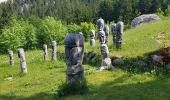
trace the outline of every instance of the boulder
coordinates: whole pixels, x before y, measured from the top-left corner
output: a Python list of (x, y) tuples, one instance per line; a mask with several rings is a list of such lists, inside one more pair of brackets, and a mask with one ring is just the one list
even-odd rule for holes
[(154, 14), (145, 14), (143, 15), (142, 15), (138, 17), (136, 17), (136, 18), (132, 20), (131, 25), (132, 28), (134, 28), (142, 24), (151, 22), (155, 21), (159, 21), (160, 19), (160, 17), (158, 15)]

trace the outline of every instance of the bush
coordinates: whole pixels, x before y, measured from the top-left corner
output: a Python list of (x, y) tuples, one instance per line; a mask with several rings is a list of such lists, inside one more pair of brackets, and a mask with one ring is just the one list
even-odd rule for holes
[(69, 24), (71, 25), (67, 25), (67, 29), (68, 33), (76, 33), (81, 32), (81, 28), (82, 29), (79, 25), (75, 24)]
[[(35, 27), (31, 24), (25, 23), (24, 29), (25, 37), (25, 41), (24, 48), (28, 50), (29, 49), (35, 49), (37, 45), (36, 31)], [(24, 24), (23, 23), (23, 25), (24, 25)]]
[(3, 31), (2, 29), (2, 34), (0, 36), (1, 40), (0, 38), (0, 48), (2, 51), (0, 52), (4, 52), (8, 50), (9, 49), (16, 51), (17, 48), (19, 47), (23, 47), (25, 42), (24, 29), (23, 25), (15, 19), (14, 18), (10, 25), (4, 27)]
[(90, 36), (90, 32), (89, 34), (90, 30), (94, 29), (92, 30), (96, 30), (96, 26), (92, 23), (83, 22), (79, 25), (81, 26), (81, 31), (83, 34), (85, 38), (85, 41), (88, 41)]
[(53, 40), (57, 41), (58, 44), (62, 44), (64, 41), (64, 37), (67, 32), (66, 27), (62, 25), (61, 21), (57, 21), (52, 17), (47, 17), (43, 19), (42, 19), (40, 23), (42, 25), (38, 26), (37, 40), (38, 39), (39, 46), (42, 47), (43, 44), (47, 44), (50, 45)]
[(57, 92), (57, 96), (59, 97), (71, 95), (84, 94), (88, 92), (88, 88), (87, 85), (86, 80), (83, 80), (81, 84), (77, 83), (76, 82), (71, 84), (63, 83), (60, 85), (59, 86)]

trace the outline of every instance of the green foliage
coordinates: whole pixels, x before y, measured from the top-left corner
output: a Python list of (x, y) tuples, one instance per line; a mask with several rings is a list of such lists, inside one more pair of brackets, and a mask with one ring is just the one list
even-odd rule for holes
[(9, 49), (16, 51), (18, 47), (23, 47), (25, 43), (24, 25), (23, 25), (15, 19), (14, 18), (10, 25), (6, 26), (5, 27), (2, 31), (2, 35), (1, 33), (0, 36), (1, 40), (0, 38), (0, 44), (1, 50), (6, 51)]
[(165, 11), (165, 15), (168, 16), (170, 16), (170, 5), (168, 5), (168, 7)]
[(42, 25), (38, 26), (38, 32), (37, 37), (39, 45), (42, 46), (43, 44), (47, 44), (50, 45), (53, 40), (57, 41), (58, 45), (59, 44), (63, 43), (65, 34), (67, 33), (66, 27), (62, 25), (61, 21), (57, 21), (52, 17), (47, 17), (41, 20), (41, 24)]
[(88, 88), (87, 84), (85, 80), (84, 79), (81, 83), (77, 83), (77, 82), (71, 84), (63, 83), (62, 84), (58, 86), (58, 90), (56, 91), (58, 96), (60, 97), (64, 96), (75, 95), (82, 94), (80, 95), (87, 93), (88, 92)]
[(37, 46), (37, 40), (36, 33), (36, 29), (33, 25), (28, 23), (29, 22), (23, 22), (24, 27), (25, 41), (24, 48), (28, 50), (29, 49), (35, 49)]
[(91, 29), (96, 30), (96, 28), (94, 24), (92, 23), (83, 22), (79, 25), (81, 26), (81, 31), (83, 34), (85, 38), (85, 41), (88, 41), (90, 36), (89, 34), (90, 30), (93, 30)]
[(81, 32), (82, 29), (79, 25), (75, 24), (69, 24), (71, 25), (67, 25), (67, 29), (68, 33), (76, 33)]

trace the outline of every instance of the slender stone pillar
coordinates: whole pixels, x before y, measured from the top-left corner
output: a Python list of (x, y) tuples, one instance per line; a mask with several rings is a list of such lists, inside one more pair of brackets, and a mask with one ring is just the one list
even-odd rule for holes
[(109, 38), (109, 26), (107, 25), (104, 26), (105, 38), (106, 38), (105, 42), (108, 46)]
[(95, 32), (96, 31), (92, 30), (90, 32), (90, 44), (93, 48), (95, 45)]
[(111, 28), (112, 34), (113, 39), (112, 37), (113, 41), (114, 46), (116, 43), (116, 32), (117, 34), (116, 28), (116, 24), (112, 24)]
[(120, 22), (117, 23), (116, 28), (116, 32), (117, 30), (116, 35), (116, 48), (121, 48), (122, 40), (122, 36), (124, 27), (124, 23), (120, 21)]
[(13, 67), (14, 63), (13, 51), (10, 50), (8, 51), (9, 55), (9, 61), (10, 65), (12, 65)]
[(56, 41), (52, 41), (52, 61), (55, 61), (56, 59), (56, 53), (57, 45)]
[(19, 48), (18, 51), (18, 57), (20, 58), (20, 62), (21, 72), (23, 73), (27, 73), (27, 68), (26, 61), (25, 57), (24, 50), (23, 48)]
[(82, 65), (84, 53), (84, 39), (83, 35), (79, 33), (80, 34), (70, 34), (65, 37), (65, 43), (64, 41), (65, 47), (66, 62), (67, 64), (66, 79), (67, 83), (69, 84), (76, 83), (74, 82), (78, 83), (82, 83), (84, 72), (83, 65)]
[(47, 61), (48, 57), (48, 52), (47, 45), (45, 44), (43, 45), (44, 57), (44, 61)]

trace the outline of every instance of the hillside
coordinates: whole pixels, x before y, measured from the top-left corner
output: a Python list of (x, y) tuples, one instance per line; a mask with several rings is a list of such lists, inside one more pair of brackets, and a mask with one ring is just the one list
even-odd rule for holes
[[(64, 45), (57, 47), (58, 55), (58, 60), (54, 63), (52, 63), (51, 58), (46, 62), (43, 61), (43, 50), (26, 51), (26, 57), (28, 69), (28, 74), (21, 74), (19, 66), (19, 58), (15, 52), (15, 63), (14, 67), (9, 66), (8, 55), (0, 55), (0, 100), (16, 100), (20, 99), (29, 100), (39, 100), (37, 99), (46, 100), (95, 100), (93, 99), (100, 100), (144, 100), (142, 99), (151, 100), (169, 100), (170, 98), (169, 91), (170, 93), (170, 78), (168, 78), (164, 75), (161, 74), (157, 75), (155, 69), (151, 69), (151, 71), (137, 72), (130, 72), (127, 70), (121, 70), (118, 66), (116, 71), (105, 71), (101, 72), (97, 70), (97, 69), (100, 64), (100, 59), (96, 61), (96, 64), (92, 65), (88, 63), (84, 63), (85, 73), (85, 77), (87, 84), (89, 88), (89, 92), (83, 95), (73, 95), (65, 97), (60, 98), (56, 97), (56, 91), (59, 85), (65, 82), (65, 74), (66, 66), (64, 58)], [(169, 46), (170, 24), (169, 18), (164, 20), (157, 22), (146, 24), (140, 26), (135, 29), (126, 30), (123, 36), (123, 44), (122, 49), (116, 49), (112, 44), (112, 38), (110, 34), (109, 48), (111, 57), (116, 56), (121, 56), (132, 62), (131, 59), (136, 59), (140, 56), (145, 58), (145, 54), (147, 54)], [(100, 58), (100, 52), (99, 43), (97, 39), (97, 45), (93, 48), (90, 47), (89, 42), (85, 42), (85, 52), (87, 53), (94, 50)], [(165, 33), (163, 37), (159, 39), (160, 33)], [(5, 80), (9, 77), (12, 77), (12, 80)], [(49, 58), (51, 55), (51, 48), (49, 51)], [(136, 65), (134, 69), (140, 67)]]

